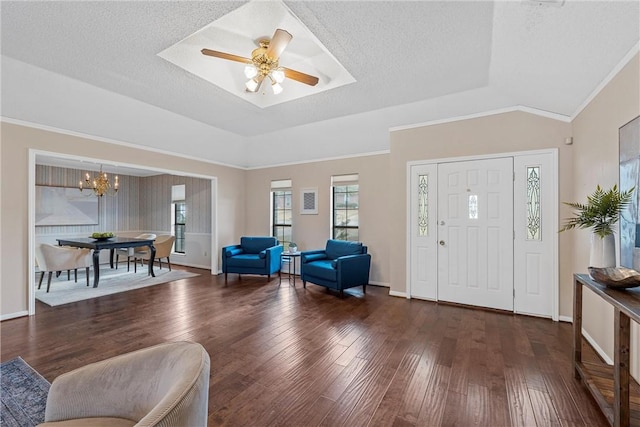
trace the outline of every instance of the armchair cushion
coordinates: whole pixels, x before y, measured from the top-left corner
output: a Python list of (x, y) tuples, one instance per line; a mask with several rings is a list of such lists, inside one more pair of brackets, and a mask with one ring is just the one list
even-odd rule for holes
[(321, 260), (317, 260), (309, 264), (305, 265), (305, 274), (311, 275), (325, 280), (332, 281), (337, 281), (337, 271), (335, 266), (333, 265), (335, 261), (333, 260), (323, 259)]
[(326, 246), (325, 250), (327, 258), (332, 259), (338, 258), (342, 256), (350, 255), (363, 254), (363, 247), (362, 243), (358, 242), (345, 241), (333, 240), (328, 240)]
[(266, 249), (273, 246), (276, 246), (278, 243), (277, 239), (273, 237), (241, 237), (241, 241), (240, 245), (243, 251), (250, 254), (257, 254)]
[(265, 259), (257, 254), (250, 254), (242, 253), (227, 259), (227, 266), (232, 267), (264, 268), (265, 264)]

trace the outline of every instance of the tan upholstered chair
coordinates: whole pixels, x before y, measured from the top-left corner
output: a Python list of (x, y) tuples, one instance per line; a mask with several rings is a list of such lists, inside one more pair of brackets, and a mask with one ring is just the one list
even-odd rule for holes
[(165, 343), (91, 364), (59, 376), (53, 381), (48, 395), (45, 413), (45, 422), (41, 427), (86, 426), (122, 427), (132, 426), (207, 426), (207, 420), (210, 356), (200, 344), (185, 341)]
[[(171, 270), (170, 257), (175, 239), (175, 236), (171, 235), (159, 235), (156, 239), (154, 245), (156, 249), (155, 260), (158, 261), (160, 269), (162, 268), (162, 259), (166, 257), (170, 272)], [(151, 251), (147, 250), (137, 257), (148, 261), (150, 258), (150, 252)]]
[(48, 279), (46, 292), (49, 292), (51, 283), (52, 273), (67, 270), (67, 271), (74, 270), (74, 274), (75, 282), (77, 282), (77, 268), (86, 268), (86, 276), (87, 286), (89, 286), (89, 269), (93, 263), (90, 249), (83, 249), (45, 244), (38, 244), (35, 249), (35, 256), (38, 267), (41, 273), (38, 286), (40, 290), (45, 272), (48, 272)]
[[(118, 268), (119, 260), (120, 255), (127, 257), (127, 271), (130, 271), (130, 259), (136, 257), (136, 253), (142, 253), (145, 251), (145, 247), (138, 247), (134, 248), (122, 248), (116, 250), (116, 269)], [(134, 238), (141, 239), (156, 239), (156, 234), (150, 233), (145, 233), (134, 236)], [(134, 271), (137, 272), (137, 268), (134, 262)], [(139, 256), (137, 258), (141, 257)]]

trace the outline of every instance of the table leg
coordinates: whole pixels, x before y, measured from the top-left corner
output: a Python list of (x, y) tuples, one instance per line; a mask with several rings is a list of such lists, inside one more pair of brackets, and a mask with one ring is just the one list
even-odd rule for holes
[(149, 245), (151, 255), (149, 261), (149, 274), (154, 277), (155, 277), (154, 271), (153, 270), (153, 266), (155, 261), (156, 249), (154, 245)]
[(293, 285), (295, 288), (296, 279), (295, 275), (296, 267), (296, 258), (298, 258), (294, 256), (293, 259)]
[(93, 257), (94, 279), (94, 288), (98, 288), (99, 278), (99, 270), (100, 272), (99, 263), (100, 249), (94, 249), (93, 252)]
[(614, 427), (628, 427), (630, 424), (629, 376), (630, 358), (630, 318), (616, 307), (614, 314), (614, 384), (614, 402), (613, 406), (614, 420)]
[(576, 379), (580, 379), (580, 374), (576, 365), (582, 361), (582, 301), (583, 285), (574, 277), (574, 296), (573, 319), (573, 328), (574, 340), (573, 344), (574, 362), (574, 375)]
[(112, 247), (110, 250), (110, 268), (113, 269), (114, 267), (114, 251), (115, 251)]

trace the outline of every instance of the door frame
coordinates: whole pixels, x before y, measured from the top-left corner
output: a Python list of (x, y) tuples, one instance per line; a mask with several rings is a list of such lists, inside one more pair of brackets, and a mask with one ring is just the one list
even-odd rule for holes
[[(405, 187), (406, 209), (405, 268), (405, 280), (406, 298), (411, 300), (411, 217), (412, 213), (411, 206), (411, 170), (413, 166), (464, 161), (468, 161), (510, 157), (549, 154), (552, 158), (552, 177), (554, 182), (552, 186), (554, 193), (551, 197), (552, 209), (555, 213), (550, 220), (554, 230), (559, 230), (559, 189), (558, 148), (533, 150), (510, 152), (430, 159), (408, 161), (406, 168), (406, 183)], [(559, 321), (559, 240), (556, 233), (556, 237), (552, 243), (553, 277), (551, 287), (552, 303), (551, 317), (553, 321)]]
[(217, 221), (218, 215), (217, 208), (218, 180), (216, 176), (199, 174), (118, 161), (100, 159), (63, 153), (30, 148), (28, 155), (28, 265), (29, 272), (28, 279), (28, 316), (36, 315), (35, 280), (35, 241), (36, 237), (35, 216), (36, 158), (39, 155), (77, 161), (85, 161), (100, 164), (115, 164), (119, 166), (150, 170), (173, 175), (184, 176), (211, 180), (211, 243), (210, 247), (211, 261), (211, 275), (218, 275), (218, 232)]

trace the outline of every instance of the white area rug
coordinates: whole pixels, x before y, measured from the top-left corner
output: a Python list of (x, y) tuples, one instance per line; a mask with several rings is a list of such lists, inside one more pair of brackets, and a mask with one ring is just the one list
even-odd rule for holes
[(155, 266), (154, 271), (156, 277), (148, 276), (148, 268), (145, 264), (144, 268), (138, 267), (137, 273), (133, 273), (133, 266), (130, 272), (126, 272), (126, 266), (117, 270), (102, 266), (100, 273), (100, 280), (97, 288), (93, 288), (93, 269), (90, 270), (90, 286), (87, 288), (84, 269), (78, 269), (78, 282), (74, 283), (72, 270), (71, 275), (71, 280), (66, 280), (67, 276), (66, 271), (57, 278), (53, 274), (49, 294), (46, 290), (48, 273), (46, 273), (40, 290), (37, 290), (37, 286), (41, 273), (36, 274), (35, 284), (36, 288), (36, 299), (50, 306), (55, 306), (136, 289), (156, 285), (186, 278), (198, 276), (198, 274), (177, 270), (169, 271), (165, 265), (162, 270)]

